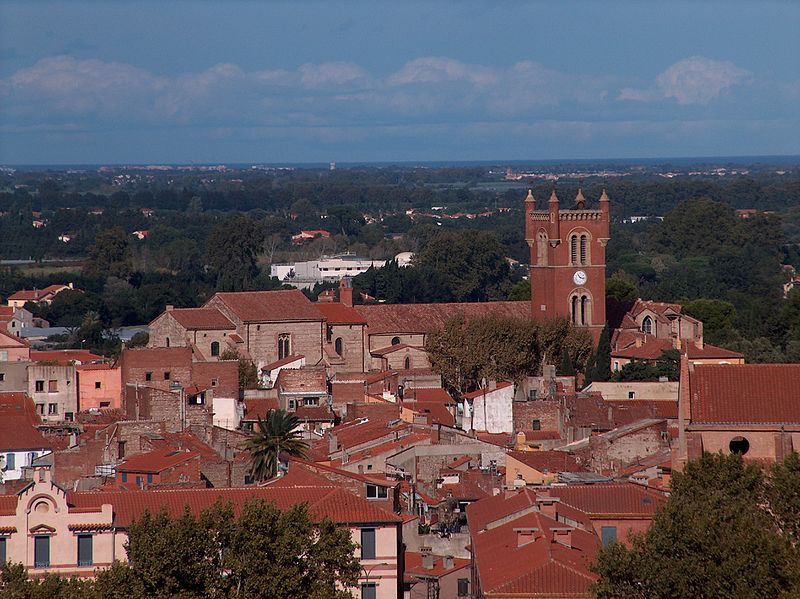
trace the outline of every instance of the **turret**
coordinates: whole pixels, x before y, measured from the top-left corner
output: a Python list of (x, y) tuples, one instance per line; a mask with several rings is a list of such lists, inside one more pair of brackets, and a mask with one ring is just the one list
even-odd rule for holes
[(604, 187), (599, 201), (600, 209), (602, 213), (605, 230), (605, 234), (604, 237), (608, 238), (610, 229), (609, 227), (610, 215), (610, 200), (606, 192)]
[(533, 196), (531, 189), (528, 189), (528, 194), (524, 201), (525, 232), (526, 239), (532, 241), (534, 238), (535, 234), (533, 222), (530, 214), (536, 209), (536, 202)]
[(586, 201), (581, 188), (579, 188), (575, 200), (575, 208), (581, 210), (585, 209)]
[(549, 229), (548, 233), (551, 245), (554, 246), (561, 242), (560, 233), (559, 201), (554, 188), (549, 199), (548, 207), (549, 215)]

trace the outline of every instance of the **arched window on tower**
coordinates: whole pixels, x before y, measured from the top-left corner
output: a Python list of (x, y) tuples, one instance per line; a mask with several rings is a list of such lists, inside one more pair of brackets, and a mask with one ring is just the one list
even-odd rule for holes
[(343, 354), (343, 341), (341, 337), (337, 337), (334, 343), (335, 348), (335, 352), (340, 356), (344, 355)]
[(642, 322), (642, 332), (649, 334), (653, 334), (653, 322), (651, 316), (646, 316)]
[(578, 252), (578, 239), (577, 235), (572, 235), (570, 239), (570, 263), (573, 265), (577, 264)]
[(580, 299), (580, 303), (581, 307), (580, 309), (581, 315), (581, 325), (587, 325), (589, 320), (589, 300), (587, 296), (583, 295)]
[(411, 361), (409, 356), (406, 356), (404, 362), (404, 367), (407, 371), (408, 370), (411, 368)]
[(585, 234), (580, 236), (580, 262), (583, 266), (588, 264), (588, 238)]
[(579, 321), (578, 306), (578, 301), (579, 301), (577, 296), (572, 296), (571, 301), (571, 320), (574, 325), (577, 325)]
[(219, 356), (220, 352), (220, 346), (219, 342), (215, 341), (211, 343), (210, 348), (211, 356)]
[(548, 237), (546, 231), (539, 231), (537, 238), (537, 265), (542, 266), (548, 266), (548, 254), (547, 250), (548, 242)]
[(291, 339), (289, 333), (285, 333), (278, 336), (278, 360), (288, 357), (291, 353)]

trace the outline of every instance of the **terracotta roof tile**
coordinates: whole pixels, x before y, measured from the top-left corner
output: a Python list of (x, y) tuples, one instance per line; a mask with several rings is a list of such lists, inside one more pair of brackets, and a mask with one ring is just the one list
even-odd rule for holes
[(444, 564), (444, 558), (435, 555), (432, 568), (427, 568), (423, 567), (422, 553), (407, 551), (405, 553), (405, 573), (425, 577), (441, 577), (469, 566), (471, 560), (460, 558), (453, 558), (452, 567), (446, 568)]
[(264, 371), (270, 371), (280, 367), (282, 367), (304, 359), (304, 355), (291, 355), (266, 365), (261, 369)]
[(256, 398), (250, 397), (244, 399), (245, 408), (244, 419), (247, 420), (256, 420), (260, 418), (264, 419), (271, 410), (278, 409), (279, 407), (278, 399), (273, 397), (258, 397)]
[(198, 457), (200, 454), (189, 451), (182, 451), (171, 448), (165, 448), (139, 454), (129, 458), (117, 466), (117, 470), (121, 472), (134, 472), (157, 473)]
[(552, 487), (549, 494), (558, 498), (565, 504), (587, 513), (591, 516), (606, 515), (620, 515), (649, 517), (656, 513), (666, 502), (666, 496), (662, 493), (650, 490), (640, 485), (628, 482), (620, 483), (606, 483), (586, 485), (570, 485), (562, 487)]
[(358, 311), (351, 307), (338, 303), (318, 303), (314, 305), (321, 312), (325, 319), (329, 324), (366, 324), (366, 320)]
[(446, 321), (454, 316), (461, 315), (468, 319), (491, 315), (525, 318), (530, 318), (530, 301), (503, 301), (496, 302), (447, 303), (431, 304), (384, 304), (362, 305), (354, 307), (367, 321), (370, 334), (383, 333), (426, 333), (443, 328)]
[(495, 389), (488, 389), (490, 388), (481, 389), (468, 393), (464, 394), (464, 398), (472, 399), (493, 393), (493, 392), (508, 388), (508, 387), (512, 386), (513, 383), (506, 381), (498, 382)]
[(182, 326), (187, 329), (192, 330), (235, 330), (235, 325), (223, 314), (217, 308), (184, 308), (180, 309), (171, 309), (166, 312)]
[(421, 402), (437, 402), (446, 405), (453, 405), (456, 403), (450, 394), (444, 388), (411, 388), (408, 392), (414, 400)]
[(50, 444), (35, 426), (41, 423), (39, 417), (36, 413), (33, 402), (25, 393), (0, 393), (0, 451), (9, 450), (20, 451), (42, 449), (50, 449)]
[(124, 348), (121, 358), (122, 362), (126, 368), (161, 368), (176, 365), (190, 365), (192, 360), (192, 351), (190, 347), (173, 347), (171, 348), (136, 348), (132, 349)]
[(41, 351), (32, 350), (30, 353), (31, 361), (38, 362), (56, 362), (61, 365), (66, 365), (72, 362), (80, 362), (82, 363), (102, 361), (104, 358), (87, 350), (75, 349), (63, 350)]
[(538, 471), (545, 473), (570, 472), (578, 472), (587, 471), (576, 460), (575, 456), (563, 451), (510, 451), (508, 455), (528, 466)]
[(323, 321), (323, 315), (308, 299), (300, 290), (291, 290), (234, 292), (219, 292), (214, 296), (223, 302), (242, 322), (275, 322), (298, 321)]
[(755, 423), (759, 424), (800, 423), (800, 364), (756, 364), (752, 365), (695, 365), (689, 376), (689, 391), (691, 395), (691, 423)]

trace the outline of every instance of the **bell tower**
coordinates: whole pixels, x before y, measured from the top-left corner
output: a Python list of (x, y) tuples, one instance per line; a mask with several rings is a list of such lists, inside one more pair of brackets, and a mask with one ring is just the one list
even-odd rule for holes
[(585, 328), (591, 333), (596, 345), (606, 321), (605, 308), (605, 282), (606, 274), (605, 249), (609, 239), (610, 201), (604, 189), (596, 208), (587, 208), (585, 196), (579, 188), (573, 208), (562, 210), (554, 188), (545, 209), (537, 210), (537, 204), (530, 189), (525, 200), (525, 236), (531, 252), (531, 301), (532, 317), (537, 320), (566, 317), (576, 326)]

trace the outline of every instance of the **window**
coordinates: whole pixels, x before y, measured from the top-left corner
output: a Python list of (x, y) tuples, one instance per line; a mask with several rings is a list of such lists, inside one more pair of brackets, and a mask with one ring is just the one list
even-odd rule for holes
[(27, 464), (32, 466), (37, 456), (36, 452), (29, 452), (28, 455), (28, 460)]
[(220, 352), (220, 347), (219, 342), (215, 341), (211, 343), (210, 348), (211, 356), (219, 356)]
[(93, 535), (83, 534), (78, 536), (78, 545), (77, 566), (91, 566), (93, 563)]
[(57, 393), (58, 391), (58, 381), (56, 380), (49, 380), (48, 383), (48, 392), (51, 393)]
[(100, 408), (106, 408), (110, 407), (110, 402), (100, 402)]
[(188, 396), (188, 405), (205, 405), (205, 392), (198, 393), (200, 394), (192, 395)]
[(121, 480), (123, 483), (127, 483), (127, 477), (128, 479), (127, 472), (122, 472), (121, 475)]
[(34, 555), (34, 567), (39, 568), (50, 567), (50, 536), (35, 536)]
[(125, 457), (125, 445), (126, 443), (123, 439), (122, 441), (118, 441), (118, 459), (121, 459)]
[(151, 381), (152, 379), (152, 372), (146, 372), (145, 375), (145, 380), (147, 381)]
[(74, 414), (71, 412), (66, 412), (64, 417), (65, 421), (71, 422), (74, 421)]
[(213, 387), (217, 387), (219, 383), (219, 382), (218, 378), (213, 378), (211, 381), (211, 386)]
[(578, 238), (575, 234), (570, 237), (570, 264), (574, 265), (577, 264), (578, 246)]
[(4, 381), (5, 379), (5, 373), (0, 373), (0, 382)]
[(406, 356), (404, 360), (404, 369), (409, 370), (411, 367), (411, 362), (410, 357)]
[(601, 526), (601, 540), (604, 547), (608, 545), (617, 541), (617, 528), (614, 526)]
[(330, 343), (332, 340), (333, 331), (333, 327), (331, 325), (327, 325), (326, 328), (326, 342)]
[(392, 346), (398, 345), (401, 343), (401, 339), (398, 337), (396, 336), (392, 338), (391, 343)]
[(165, 371), (163, 375), (163, 379), (166, 381), (171, 379), (171, 372), (169, 371)]
[(538, 419), (536, 419), (532, 421), (532, 430), (536, 431), (541, 430), (541, 421)]
[(469, 579), (465, 578), (459, 578), (458, 581), (458, 586), (457, 590), (458, 594), (458, 597), (469, 597)]
[(388, 495), (388, 491), (387, 487), (371, 484), (367, 484), (366, 488), (367, 494), (367, 499), (386, 499)]
[(168, 349), (170, 346), (170, 341), (169, 337), (166, 337), (165, 340), (165, 344)]
[(58, 405), (55, 403), (49, 403), (48, 406), (48, 415), (56, 415), (58, 412)]
[(44, 415), (44, 409), (45, 405), (42, 403), (37, 403), (36, 406), (37, 411), (39, 415)]
[(292, 399), (288, 401), (288, 406), (289, 410), (294, 410), (296, 407), (296, 401)]
[(152, 484), (153, 482), (153, 475), (152, 473), (148, 473), (147, 476), (147, 482), (148, 484)]
[(278, 336), (278, 359), (283, 359), (291, 355), (291, 346), (290, 335), (287, 333), (283, 333)]
[(340, 356), (344, 355), (343, 354), (343, 341), (341, 337), (337, 337), (334, 344), (335, 352)]
[(376, 559), (376, 528), (361, 528), (361, 559)]
[(653, 334), (653, 324), (651, 316), (646, 316), (642, 322), (642, 331), (646, 334)]
[(619, 371), (620, 369), (619, 361), (614, 361), (614, 371)]
[(6, 563), (7, 559), (6, 541), (6, 537), (0, 537), (0, 565)]
[(39, 380), (35, 381), (35, 392), (44, 392), (45, 381), (43, 380)]
[(256, 330), (259, 331), (261, 330), (261, 325), (256, 325)]
[(102, 385), (101, 386), (101, 381), (95, 381), (95, 386), (94, 384), (95, 389), (101, 389)]
[(7, 454), (6, 455), (6, 465), (4, 469), (5, 470), (14, 470), (15, 468), (15, 454), (13, 453), (9, 453)]
[(630, 400), (634, 400), (635, 398), (635, 391), (629, 391), (628, 394), (628, 399)]
[(376, 583), (368, 582), (370, 583), (362, 583), (361, 588), (361, 599), (376, 599), (377, 595), (376, 591), (377, 587)]
[(143, 483), (143, 478), (140, 476), (136, 476), (135, 478), (135, 482), (136, 486), (141, 488)]
[(588, 265), (588, 239), (587, 235), (580, 235), (580, 261), (581, 265)]
[(317, 406), (318, 402), (317, 398), (304, 398), (303, 402), (305, 406)]
[(730, 453), (734, 454), (745, 455), (749, 450), (749, 442), (746, 438), (741, 436), (737, 436), (732, 439), (729, 444)]

